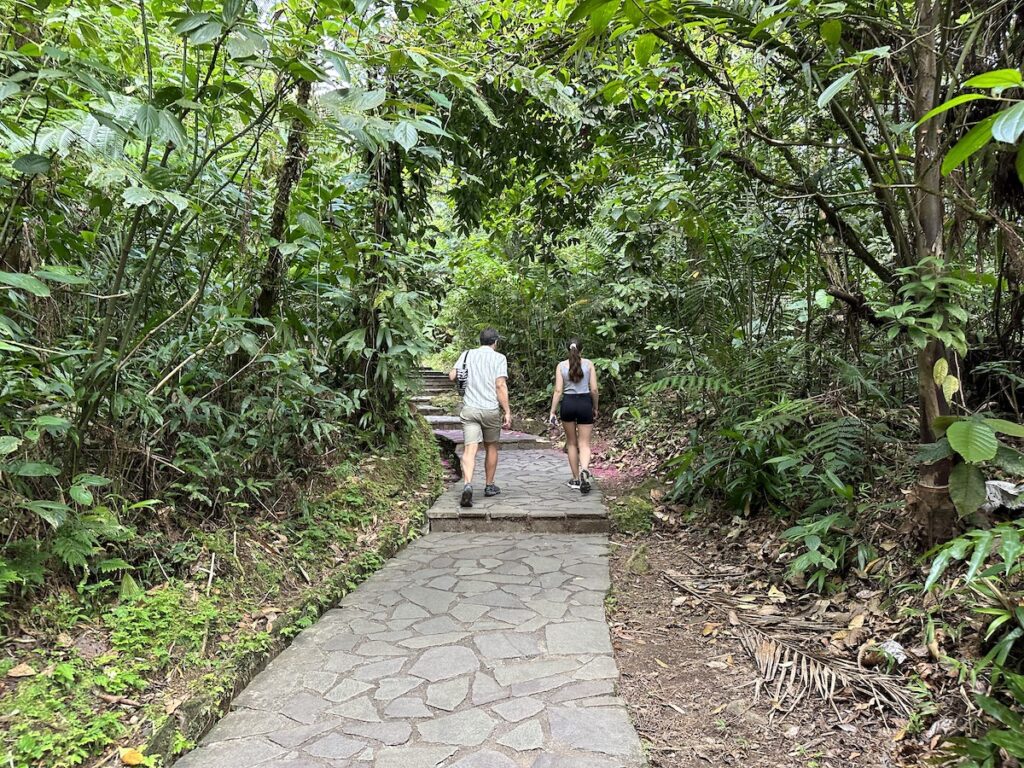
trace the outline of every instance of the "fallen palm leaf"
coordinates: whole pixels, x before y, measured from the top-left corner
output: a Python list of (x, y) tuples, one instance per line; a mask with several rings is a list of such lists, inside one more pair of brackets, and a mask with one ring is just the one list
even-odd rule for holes
[(836, 695), (845, 690), (849, 690), (868, 698), (879, 707), (887, 707), (903, 715), (910, 714), (912, 703), (900, 677), (865, 672), (855, 665), (841, 660), (825, 659), (772, 636), (760, 629), (741, 622), (734, 630), (743, 647), (753, 659), (761, 675), (761, 679), (755, 689), (755, 701), (762, 690), (771, 690), (771, 698), (777, 707), (788, 700), (794, 705), (809, 694), (816, 695), (834, 707)]
[[(740, 612), (736, 601), (731, 601), (722, 595), (699, 590), (677, 578), (678, 574), (670, 571), (663, 574), (670, 583), (703, 600), (726, 616), (742, 646), (755, 662), (761, 677), (755, 688), (755, 701), (763, 690), (768, 690), (777, 709), (787, 700), (794, 708), (807, 694), (816, 695), (836, 709), (835, 699), (842, 691), (850, 691), (867, 697), (879, 708), (887, 707), (905, 716), (912, 710), (911, 698), (899, 677), (864, 671), (853, 663), (835, 659), (827, 659), (800, 648), (794, 643), (768, 633), (758, 616)], [(796, 622), (784, 620), (785, 629), (791, 632), (798, 627), (819, 632), (824, 626), (803, 620)]]

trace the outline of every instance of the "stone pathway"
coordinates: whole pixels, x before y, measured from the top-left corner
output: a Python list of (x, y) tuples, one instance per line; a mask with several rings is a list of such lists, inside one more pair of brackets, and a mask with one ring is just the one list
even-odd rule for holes
[(258, 766), (281, 768), (437, 768), (639, 768), (644, 765), (639, 740), (614, 687), (618, 676), (602, 606), (609, 583), (606, 536), (556, 536), (540, 534), (431, 534), (411, 545), (293, 642), (234, 702), (232, 710), (208, 735), (201, 746), (177, 762), (178, 768), (228, 768)]
[(646, 764), (638, 737), (615, 690), (618, 676), (603, 604), (609, 586), (608, 539), (604, 534), (541, 533), (535, 531), (607, 530), (606, 514), (597, 491), (586, 497), (567, 488), (564, 455), (547, 449), (502, 452), (497, 475), (503, 494), (486, 500), (481, 492), (468, 516), (460, 513), (455, 489), (444, 495), (429, 513), (432, 532), (413, 543), (297, 638), (234, 700), (231, 710), (195, 749), (177, 762), (177, 768), (610, 768), (643, 768)]
[(462, 484), (455, 484), (428, 513), (431, 531), (528, 531), (554, 533), (608, 533), (609, 522), (599, 489), (595, 488), (586, 496), (567, 487), (566, 482), (570, 476), (565, 455), (555, 450), (507, 450), (503, 434), (497, 481), (502, 490), (499, 495), (488, 498), (483, 495), (483, 482), (475, 483), (474, 507), (462, 508), (458, 505)]

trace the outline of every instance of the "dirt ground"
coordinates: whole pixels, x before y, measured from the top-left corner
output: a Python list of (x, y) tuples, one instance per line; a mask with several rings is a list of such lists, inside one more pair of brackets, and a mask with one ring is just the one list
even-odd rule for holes
[[(891, 757), (901, 721), (891, 720), (887, 726), (874, 710), (853, 699), (838, 699), (835, 708), (818, 699), (806, 698), (789, 714), (773, 711), (766, 695), (754, 703), (756, 668), (732, 633), (727, 620), (712, 606), (673, 586), (665, 577), (666, 570), (696, 574), (700, 567), (735, 574), (742, 566), (691, 529), (676, 533), (657, 533), (636, 537), (617, 535), (613, 538), (612, 571), (613, 587), (608, 606), (616, 655), (622, 675), (621, 690), (642, 738), (648, 745), (652, 768), (688, 768), (692, 766), (757, 766), (818, 768), (906, 765)], [(701, 567), (694, 564), (688, 556), (701, 560)]]

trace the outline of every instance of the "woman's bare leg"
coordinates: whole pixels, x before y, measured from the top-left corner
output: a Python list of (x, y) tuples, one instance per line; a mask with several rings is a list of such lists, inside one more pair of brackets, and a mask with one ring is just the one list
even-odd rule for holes
[(591, 438), (593, 429), (593, 425), (583, 425), (577, 425), (577, 439), (578, 463), (581, 470), (589, 470), (591, 459)]
[(577, 433), (577, 426), (576, 422), (567, 422), (563, 421), (563, 427), (566, 435), (568, 460), (573, 479), (579, 479), (580, 461)]

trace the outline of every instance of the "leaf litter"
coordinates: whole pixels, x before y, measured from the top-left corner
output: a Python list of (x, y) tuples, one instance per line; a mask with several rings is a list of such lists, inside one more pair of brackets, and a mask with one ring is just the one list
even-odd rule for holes
[[(671, 507), (662, 510), (656, 532), (646, 537), (614, 536), (612, 557), (613, 587), (608, 609), (622, 677), (622, 691), (643, 739), (648, 743), (652, 768), (686, 768), (699, 765), (785, 766), (912, 765), (901, 758), (910, 715), (917, 701), (907, 684), (911, 673), (945, 677), (925, 647), (904, 647), (908, 630), (884, 604), (881, 589), (857, 589), (852, 576), (847, 591), (826, 597), (803, 592), (785, 582), (778, 534), (746, 531), (742, 537), (728, 535), (735, 526), (707, 524), (678, 525), (679, 516)], [(644, 574), (625, 566), (641, 546), (649, 568)]]

